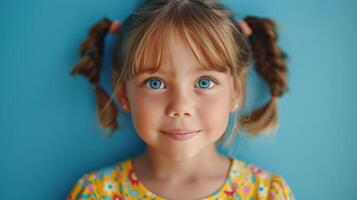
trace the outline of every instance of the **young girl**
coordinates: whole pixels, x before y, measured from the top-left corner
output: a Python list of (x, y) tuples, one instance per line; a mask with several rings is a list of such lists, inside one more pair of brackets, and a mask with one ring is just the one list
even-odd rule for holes
[[(113, 99), (108, 96), (99, 84), (99, 76), (102, 66), (103, 45), (105, 36), (109, 32), (119, 34), (113, 50), (113, 65), (114, 93), (124, 112), (130, 112), (136, 132), (147, 145), (145, 151), (139, 157), (131, 158), (83, 175), (74, 186), (68, 196), (68, 200), (81, 199), (158, 199), (190, 200), (196, 199), (294, 199), (293, 193), (283, 178), (277, 174), (271, 173), (233, 157), (219, 155), (215, 145), (219, 143), (229, 144), (240, 129), (251, 134), (274, 130), (277, 126), (277, 97), (281, 97), (287, 90), (285, 55), (276, 44), (277, 37), (275, 23), (267, 18), (247, 17), (239, 22), (234, 21), (232, 14), (221, 4), (213, 0), (146, 0), (122, 24), (105, 18), (94, 25), (80, 49), (82, 58), (73, 69), (72, 74), (81, 74), (88, 78), (95, 88), (97, 100), (98, 117), (101, 127), (112, 131), (117, 129), (116, 119), (117, 113)], [(245, 78), (251, 58), (254, 58), (256, 71), (269, 84), (272, 97), (267, 104), (249, 114), (237, 118), (237, 111), (244, 105), (245, 85)], [(235, 125), (232, 132), (227, 131), (230, 113), (235, 115)]]

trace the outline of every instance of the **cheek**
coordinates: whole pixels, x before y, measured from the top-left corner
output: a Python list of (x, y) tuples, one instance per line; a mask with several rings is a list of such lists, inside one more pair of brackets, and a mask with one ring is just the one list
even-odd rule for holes
[(151, 130), (156, 129), (161, 127), (156, 127), (154, 126), (160, 124), (160, 121), (156, 121), (161, 119), (160, 118), (161, 113), (163, 113), (162, 108), (163, 110), (163, 104), (162, 99), (158, 98), (149, 97), (148, 95), (143, 93), (144, 92), (137, 91), (137, 92), (132, 94), (130, 98), (130, 103), (132, 118), (133, 123), (136, 130), (140, 135), (149, 134)]
[(229, 116), (230, 102), (230, 98), (229, 93), (222, 92), (218, 94), (217, 95), (207, 96), (202, 100), (201, 100), (197, 111), (199, 114), (201, 123), (203, 123), (203, 127), (205, 127), (207, 131), (211, 131), (220, 134), (224, 132), (228, 124)]

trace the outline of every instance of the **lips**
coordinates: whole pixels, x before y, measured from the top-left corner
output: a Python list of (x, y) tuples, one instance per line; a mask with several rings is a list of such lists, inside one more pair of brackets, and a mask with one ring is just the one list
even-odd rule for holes
[(198, 132), (200, 132), (200, 130), (196, 130), (182, 129), (170, 129), (172, 130), (162, 131), (163, 133), (172, 134), (180, 134), (178, 135), (190, 134)]
[(162, 131), (163, 134), (176, 141), (182, 141), (187, 140), (195, 136), (200, 132), (201, 132), (200, 130), (196, 130), (178, 129), (173, 129), (175, 130)]

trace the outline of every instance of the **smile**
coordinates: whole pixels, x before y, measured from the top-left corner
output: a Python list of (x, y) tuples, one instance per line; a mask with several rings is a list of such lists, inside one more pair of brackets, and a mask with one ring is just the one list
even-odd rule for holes
[(166, 136), (167, 136), (171, 139), (175, 140), (176, 141), (184, 141), (194, 137), (195, 136), (200, 132), (202, 131), (195, 131), (189, 130), (191, 131), (176, 131), (168, 132), (162, 131), (162, 133)]

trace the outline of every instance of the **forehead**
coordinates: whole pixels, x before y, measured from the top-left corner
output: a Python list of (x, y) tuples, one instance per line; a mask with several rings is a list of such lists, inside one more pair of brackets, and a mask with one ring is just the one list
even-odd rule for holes
[(158, 71), (162, 73), (168, 74), (170, 73), (175, 74), (179, 70), (183, 70), (191, 73), (205, 71), (210, 70), (214, 71), (217, 69), (205, 67), (207, 62), (204, 60), (200, 62), (199, 59), (203, 57), (199, 51), (198, 59), (195, 55), (193, 51), (190, 47), (182, 38), (177, 35), (173, 35), (167, 38), (170, 38), (164, 43), (167, 45), (162, 48), (166, 50), (158, 57), (162, 57), (159, 62), (156, 61), (157, 55), (153, 49), (146, 52), (146, 60), (139, 66), (139, 70), (138, 74), (149, 73), (154, 73)]
[(183, 27), (178, 27), (169, 25), (157, 29), (157, 31), (151, 34), (151, 38), (146, 41), (142, 48), (138, 50), (140, 52), (136, 58), (133, 75), (136, 75), (144, 73), (154, 73), (160, 70), (163, 72), (170, 70), (171, 67), (184, 67), (193, 72), (206, 70), (224, 72), (228, 71), (228, 67), (223, 56), (218, 53), (213, 51), (210, 47), (205, 44), (210, 42), (204, 40), (208, 38), (199, 38), (198, 34), (191, 33)]

